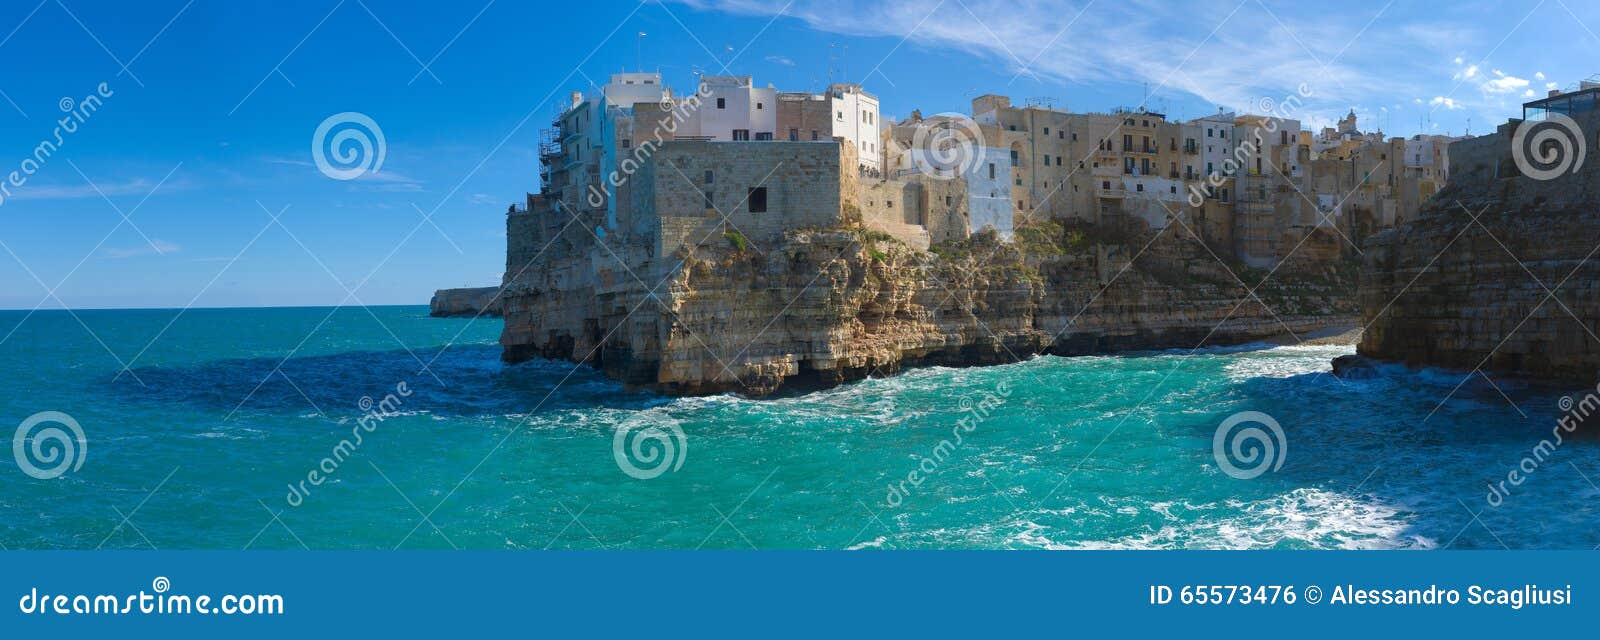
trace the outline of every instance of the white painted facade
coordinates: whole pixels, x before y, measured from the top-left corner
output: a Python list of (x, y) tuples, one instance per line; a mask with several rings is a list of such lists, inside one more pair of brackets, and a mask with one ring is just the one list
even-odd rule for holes
[(1448, 180), (1448, 146), (1461, 138), (1447, 136), (1418, 134), (1405, 141), (1404, 166), (1415, 171), (1419, 177), (1437, 181), (1442, 183)]
[(678, 137), (702, 137), (717, 141), (740, 141), (773, 140), (776, 131), (777, 91), (773, 87), (758, 88), (753, 86), (751, 76), (708, 76), (701, 77), (702, 89), (701, 107), (680, 126)]
[(1009, 242), (1013, 233), (1013, 212), (1010, 152), (1007, 148), (980, 147), (981, 159), (967, 174), (969, 226), (969, 233), (976, 233), (986, 228), (994, 228), (1001, 239)]
[(1238, 161), (1234, 157), (1235, 139), (1234, 114), (1230, 112), (1209, 116), (1191, 121), (1197, 128), (1196, 132), (1200, 158), (1196, 167), (1202, 177), (1214, 174), (1224, 174), (1227, 160)]
[(1159, 172), (1144, 174), (1137, 169), (1131, 174), (1123, 174), (1120, 178), (1123, 195), (1122, 211), (1143, 219), (1152, 229), (1159, 230), (1168, 226), (1171, 215), (1181, 215), (1187, 205), (1188, 193), (1182, 179), (1169, 179)]
[(884, 150), (882, 150), (880, 134), (881, 128), (879, 103), (877, 98), (863, 89), (859, 84), (832, 84), (827, 91), (831, 102), (833, 114), (831, 118), (833, 135), (844, 139), (857, 148), (860, 165), (871, 170), (882, 170)]
[(601, 90), (601, 95), (609, 105), (630, 110), (635, 104), (643, 102), (659, 102), (664, 98), (671, 95), (670, 90), (663, 85), (661, 75), (657, 72), (650, 73), (621, 73), (611, 75), (608, 82)]

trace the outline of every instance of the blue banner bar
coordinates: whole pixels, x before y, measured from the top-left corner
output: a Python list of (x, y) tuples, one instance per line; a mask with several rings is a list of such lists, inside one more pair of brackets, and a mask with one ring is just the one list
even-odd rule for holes
[(0, 580), (5, 638), (72, 637), (88, 634), (159, 634), (163, 637), (282, 637), (290, 633), (358, 631), (365, 637), (511, 633), (519, 637), (905, 637), (910, 635), (996, 637), (1019, 633), (1059, 636), (1093, 633), (1215, 635), (1242, 632), (1299, 637), (1367, 637), (1370, 630), (1426, 629), (1431, 634), (1590, 630), (1599, 611), (1600, 554), (1589, 552), (1251, 552), (900, 552), (854, 554), (838, 552), (306, 552), (8, 552)]

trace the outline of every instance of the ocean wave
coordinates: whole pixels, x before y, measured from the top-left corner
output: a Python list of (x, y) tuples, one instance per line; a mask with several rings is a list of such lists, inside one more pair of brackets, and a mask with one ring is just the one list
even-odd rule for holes
[[(1000, 542), (1005, 546), (1047, 549), (1248, 549), (1271, 548), (1355, 549), (1429, 549), (1437, 547), (1436, 540), (1411, 533), (1413, 519), (1398, 507), (1365, 498), (1312, 488), (1301, 488), (1263, 501), (1229, 501), (1220, 505), (1185, 505), (1186, 510), (1216, 512), (1181, 522), (1172, 522), (1149, 531), (1107, 539), (1066, 537), (1057, 529), (1026, 519), (1014, 524), (1016, 530)], [(1171, 512), (1177, 503), (1165, 502), (1135, 507), (1127, 504), (1114, 508), (1117, 514), (1133, 515), (1147, 509), (1169, 520), (1183, 520)]]

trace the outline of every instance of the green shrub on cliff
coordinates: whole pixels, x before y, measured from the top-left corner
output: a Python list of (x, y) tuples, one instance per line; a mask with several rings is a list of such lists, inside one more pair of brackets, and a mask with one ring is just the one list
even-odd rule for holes
[(748, 242), (744, 235), (737, 231), (729, 231), (724, 233), (724, 236), (737, 252), (743, 253), (747, 250)]

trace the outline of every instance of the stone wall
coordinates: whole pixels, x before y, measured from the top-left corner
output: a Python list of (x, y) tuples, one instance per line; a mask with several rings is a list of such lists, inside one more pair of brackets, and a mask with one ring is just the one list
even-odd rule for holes
[(924, 209), (926, 198), (921, 183), (901, 180), (864, 180), (860, 183), (859, 208), (862, 222), (866, 227), (886, 234), (914, 249), (926, 251), (930, 245), (930, 234), (924, 225), (926, 216)]
[[(634, 217), (647, 225), (660, 224), (656, 255), (669, 255), (686, 246), (697, 244), (707, 231), (719, 226), (722, 233), (738, 233), (757, 245), (793, 228), (834, 226), (840, 222), (841, 211), (840, 166), (854, 166), (854, 162), (841, 163), (843, 145), (834, 140), (823, 142), (721, 142), (676, 140), (662, 144), (634, 178), (642, 183), (635, 187), (634, 199), (640, 204)], [(762, 204), (753, 194), (755, 189), (765, 189), (765, 211), (752, 211)]]
[[(1423, 207), (1417, 219), (1368, 239), (1359, 295), (1367, 330), (1358, 349), (1362, 355), (1414, 364), (1527, 375), (1548, 380), (1594, 383), (1600, 357), (1600, 264), (1593, 260), (1600, 248), (1600, 166), (1592, 147), (1578, 171), (1541, 181), (1522, 175), (1511, 153), (1515, 120), (1492, 134), (1450, 145), (1450, 183)], [(1600, 114), (1592, 112), (1581, 121), (1585, 139), (1592, 142), (1600, 128)]]

